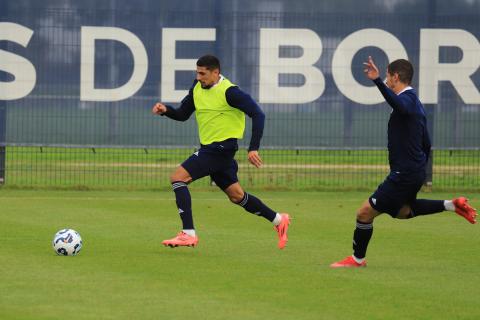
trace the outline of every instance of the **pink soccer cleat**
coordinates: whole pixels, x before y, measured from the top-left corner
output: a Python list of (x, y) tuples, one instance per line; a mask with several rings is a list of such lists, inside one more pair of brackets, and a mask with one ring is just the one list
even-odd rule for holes
[(274, 227), (278, 235), (279, 239), (278, 245), (279, 249), (283, 249), (286, 245), (288, 241), (288, 237), (287, 233), (289, 226), (290, 222), (290, 218), (289, 214), (284, 213), (286, 214), (281, 214), (282, 219), (279, 225)]
[(349, 268), (354, 267), (352, 268), (361, 267), (366, 267), (366, 260), (364, 260), (360, 263), (356, 262), (354, 258), (351, 256), (349, 256), (343, 260), (336, 262), (330, 265), (331, 268)]
[(163, 245), (168, 246), (172, 248), (180, 246), (186, 246), (195, 247), (197, 244), (199, 240), (197, 236), (191, 236), (183, 232), (181, 232), (177, 234), (177, 236), (171, 239), (165, 240), (162, 243)]
[(472, 224), (474, 224), (477, 222), (476, 219), (477, 214), (475, 209), (469, 205), (468, 201), (469, 200), (464, 197), (460, 197), (452, 200), (453, 203), (455, 207), (455, 212), (459, 215), (463, 217)]

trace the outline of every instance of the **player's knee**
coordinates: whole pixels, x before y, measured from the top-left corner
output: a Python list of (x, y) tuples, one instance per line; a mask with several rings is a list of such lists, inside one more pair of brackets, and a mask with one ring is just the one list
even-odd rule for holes
[(174, 171), (170, 176), (170, 181), (171, 183), (175, 182), (182, 181), (186, 183), (188, 183), (190, 182), (188, 178), (187, 180), (184, 175), (176, 171)]
[(241, 192), (235, 191), (237, 192), (232, 192), (228, 194), (227, 195), (229, 199), (232, 203), (236, 204), (240, 203), (243, 199), (244, 195), (243, 192)]
[(361, 222), (365, 223), (369, 223), (373, 222), (375, 216), (370, 208), (366, 206), (362, 206), (357, 212), (356, 219)]
[(175, 173), (177, 172), (173, 172), (172, 174), (171, 172), (170, 178), (170, 182), (172, 183), (177, 181), (181, 181), (178, 178), (178, 174)]
[(238, 204), (243, 201), (243, 199), (245, 195), (245, 193), (238, 183), (235, 183), (223, 190), (229, 199), (232, 203)]
[(413, 217), (412, 209), (408, 206), (403, 206), (399, 211), (396, 217), (394, 218), (401, 219), (408, 219)]

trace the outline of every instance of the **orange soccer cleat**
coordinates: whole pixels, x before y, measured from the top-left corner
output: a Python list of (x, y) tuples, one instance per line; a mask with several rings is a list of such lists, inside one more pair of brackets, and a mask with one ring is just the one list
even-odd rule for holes
[(364, 260), (360, 263), (356, 262), (353, 256), (349, 256), (343, 260), (336, 262), (330, 265), (331, 268), (344, 268), (355, 267), (366, 267), (366, 260)]
[(464, 197), (460, 197), (452, 200), (453, 203), (455, 207), (455, 212), (459, 215), (463, 217), (472, 224), (474, 224), (477, 222), (476, 219), (477, 214), (475, 209), (469, 205), (468, 201), (469, 200)]
[(289, 214), (281, 214), (282, 219), (279, 225), (278, 226), (274, 226), (274, 228), (277, 232), (279, 239), (278, 245), (279, 249), (283, 249), (286, 245), (288, 241), (288, 237), (287, 233), (289, 226), (290, 222), (290, 218)]
[(195, 247), (197, 244), (199, 240), (197, 236), (191, 236), (183, 232), (179, 232), (175, 238), (162, 241), (162, 245), (168, 246), (172, 248), (180, 246), (186, 246)]

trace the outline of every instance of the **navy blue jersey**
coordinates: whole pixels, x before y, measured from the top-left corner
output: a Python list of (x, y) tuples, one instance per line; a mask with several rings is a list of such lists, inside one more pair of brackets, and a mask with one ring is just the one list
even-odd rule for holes
[(384, 97), (387, 102), (393, 109), (388, 123), (388, 140), (389, 162), (391, 171), (404, 173), (424, 171), (428, 160), (431, 144), (428, 132), (425, 111), (423, 106), (419, 100), (414, 89), (408, 88), (398, 95), (388, 88), (380, 78), (376, 78), (374, 82)]
[[(237, 86), (232, 86), (226, 90), (226, 100), (229, 105), (242, 111), (252, 119), (252, 134), (248, 150), (250, 151), (259, 149), (260, 145), (260, 141), (263, 135), (265, 115), (256, 102), (251, 97), (251, 96), (244, 92)], [(172, 119), (179, 121), (186, 121), (192, 115), (195, 110), (193, 95), (193, 89), (198, 81), (195, 80), (186, 97), (182, 100), (179, 108), (174, 108), (171, 106), (167, 105), (167, 111), (164, 115)]]

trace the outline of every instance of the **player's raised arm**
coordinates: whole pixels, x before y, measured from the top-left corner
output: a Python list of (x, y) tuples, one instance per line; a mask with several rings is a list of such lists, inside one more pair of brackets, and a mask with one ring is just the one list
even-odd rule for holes
[(387, 86), (385, 84), (379, 77), (373, 81), (380, 91), (389, 105), (395, 110), (403, 114), (407, 114), (415, 111), (411, 107), (412, 98), (409, 96), (399, 96)]
[(373, 60), (371, 56), (368, 56), (368, 61), (364, 63), (365, 68), (364, 72), (369, 79), (373, 81), (385, 99), (388, 104), (394, 109), (401, 113), (407, 114), (415, 111), (408, 107), (412, 105), (409, 96), (400, 97), (398, 94), (405, 88), (409, 86), (410, 82), (403, 82), (399, 79), (399, 75), (394, 73), (393, 74), (387, 69), (387, 77), (386, 82), (382, 81), (379, 75), (379, 71)]

